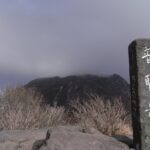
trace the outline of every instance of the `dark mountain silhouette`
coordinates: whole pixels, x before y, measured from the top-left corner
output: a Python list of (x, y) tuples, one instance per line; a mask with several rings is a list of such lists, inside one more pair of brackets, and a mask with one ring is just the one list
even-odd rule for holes
[(101, 97), (108, 99), (112, 99), (115, 97), (120, 97), (127, 106), (130, 102), (129, 84), (123, 78), (116, 74), (109, 76), (100, 76), (92, 75), (74, 76), (70, 76), (62, 78), (61, 77), (43, 78), (34, 80), (28, 83), (25, 87), (33, 88), (37, 90), (43, 95), (47, 103), (51, 104), (52, 105), (56, 104), (60, 106), (66, 106), (69, 102), (74, 100), (78, 98), (82, 101), (88, 99), (90, 94), (93, 95), (95, 94)]

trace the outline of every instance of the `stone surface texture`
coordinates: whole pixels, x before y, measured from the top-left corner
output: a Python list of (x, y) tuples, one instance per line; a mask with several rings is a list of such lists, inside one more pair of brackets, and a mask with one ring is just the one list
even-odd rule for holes
[(96, 130), (92, 129), (89, 133), (83, 133), (80, 129), (79, 127), (70, 127), (66, 126), (68, 127), (59, 127), (51, 128), (49, 129), (50, 133), (49, 132), (50, 136), (49, 135), (47, 139), (46, 138), (47, 129), (38, 130), (10, 131), (1, 131), (0, 134), (0, 150), (129, 150), (129, 147), (125, 144), (118, 141), (116, 139), (102, 134)]
[(132, 111), (133, 125), (134, 143), (137, 150), (150, 150), (150, 39), (139, 39), (134, 41), (129, 45), (129, 49), (130, 75), (131, 87)]
[(43, 139), (45, 138), (45, 134), (47, 130), (45, 129), (41, 130), (12, 130), (4, 131), (0, 131), (0, 150), (31, 150), (32, 148), (32, 146), (35, 141), (43, 138)]

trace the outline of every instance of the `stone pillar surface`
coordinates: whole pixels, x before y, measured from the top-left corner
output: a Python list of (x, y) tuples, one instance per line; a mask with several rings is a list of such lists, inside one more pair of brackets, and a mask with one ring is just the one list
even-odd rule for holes
[(133, 41), (129, 46), (129, 62), (131, 91), (131, 99), (132, 111), (133, 129), (134, 143), (137, 150), (150, 150), (150, 39), (140, 39)]

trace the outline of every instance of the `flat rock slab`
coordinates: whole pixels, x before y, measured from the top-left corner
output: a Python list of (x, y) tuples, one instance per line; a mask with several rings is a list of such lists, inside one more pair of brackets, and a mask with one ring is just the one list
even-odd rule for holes
[(32, 148), (32, 146), (35, 141), (43, 138), (44, 140), (46, 132), (48, 130), (44, 129), (46, 130), (42, 129), (44, 130), (15, 130), (1, 131), (0, 134), (0, 150), (31, 150)]
[[(45, 140), (47, 129), (35, 130), (31, 130), (13, 131), (1, 131), (0, 134), (0, 150), (129, 150), (128, 146), (122, 143), (111, 137), (106, 136), (95, 130), (92, 130), (88, 132), (90, 133), (85, 133), (81, 132), (80, 128), (76, 127), (70, 127), (66, 126), (68, 127), (60, 127), (50, 128), (50, 135), (49, 139)], [(35, 145), (39, 143), (39, 142), (44, 141), (44, 144), (39, 147)]]

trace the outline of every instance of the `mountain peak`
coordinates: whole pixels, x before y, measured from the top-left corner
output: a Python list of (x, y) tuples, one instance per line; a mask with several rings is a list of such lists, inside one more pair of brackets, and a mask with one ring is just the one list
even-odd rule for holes
[(74, 75), (69, 76), (65, 77), (59, 77), (43, 78), (34, 80), (28, 83), (26, 86), (27, 87), (33, 88), (38, 90), (44, 97), (47, 103), (53, 105), (54, 101), (59, 105), (67, 105), (69, 102), (78, 98), (85, 100), (85, 99), (89, 98), (89, 95), (93, 95), (93, 94), (98, 96), (111, 99), (114, 97), (120, 97), (123, 99), (129, 100), (129, 84), (126, 82), (127, 81), (117, 74), (115, 74), (108, 76), (100, 76), (87, 74), (87, 75), (78, 76)]

